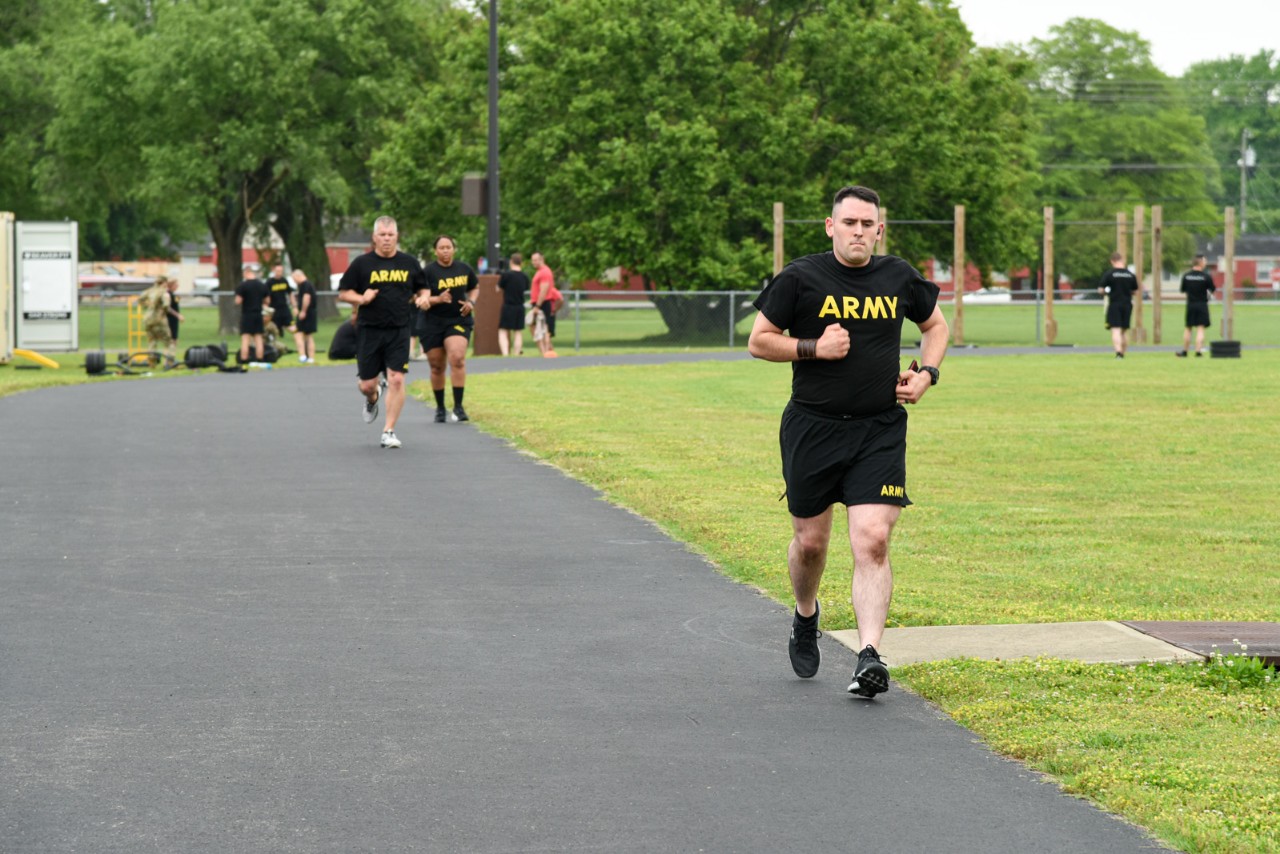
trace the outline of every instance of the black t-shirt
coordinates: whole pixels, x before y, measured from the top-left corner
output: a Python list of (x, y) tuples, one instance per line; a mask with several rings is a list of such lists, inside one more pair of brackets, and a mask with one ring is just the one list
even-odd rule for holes
[(754, 303), (767, 320), (796, 338), (820, 338), (827, 325), (838, 321), (850, 334), (850, 352), (841, 360), (807, 360), (793, 362), (792, 400), (824, 413), (855, 416), (873, 415), (897, 406), (896, 389), (900, 367), (901, 330), (904, 319), (923, 324), (932, 314), (937, 304), (938, 286), (922, 277), (910, 264), (894, 256), (873, 256), (867, 266), (852, 268), (839, 263), (831, 251), (795, 259), (776, 276)]
[(1138, 288), (1138, 282), (1136, 276), (1127, 269), (1112, 267), (1103, 276), (1100, 284), (1104, 291), (1109, 297), (1112, 305), (1127, 305), (1132, 303), (1132, 295)]
[(504, 305), (510, 305), (523, 306), (525, 298), (530, 282), (529, 277), (521, 270), (507, 270), (501, 274), (498, 284), (504, 295)]
[(313, 284), (309, 280), (305, 280), (296, 287), (298, 292), (297, 299), (298, 309), (301, 314), (304, 308), (303, 296), (309, 294), (311, 298), (309, 305), (305, 306), (309, 316), (314, 316), (316, 308), (317, 296), (317, 292)]
[(1216, 292), (1216, 287), (1210, 274), (1204, 271), (1192, 270), (1182, 276), (1180, 287), (1180, 291), (1187, 295), (1187, 304), (1199, 303), (1207, 305), (1210, 292)]
[(405, 327), (409, 323), (413, 296), (428, 287), (419, 261), (409, 254), (397, 251), (392, 257), (383, 257), (372, 251), (358, 257), (341, 277), (339, 291), (350, 290), (363, 294), (368, 289), (377, 289), (378, 295), (368, 304), (359, 308), (359, 322), (361, 326), (397, 328)]
[(264, 303), (268, 295), (267, 285), (262, 281), (256, 278), (252, 278), (242, 281), (235, 291), (236, 295), (242, 297), (241, 312), (244, 317), (251, 316), (255, 313), (261, 314)]
[(272, 277), (265, 281), (269, 291), (271, 307), (276, 312), (290, 312), (289, 295), (292, 288), (288, 279)]
[(437, 304), (424, 313), (432, 318), (447, 319), (455, 319), (461, 317), (460, 308), (468, 293), (478, 287), (478, 280), (475, 272), (469, 265), (456, 261), (444, 268), (437, 262), (429, 263), (423, 271), (433, 296), (438, 296), (447, 290), (451, 292), (451, 302)]

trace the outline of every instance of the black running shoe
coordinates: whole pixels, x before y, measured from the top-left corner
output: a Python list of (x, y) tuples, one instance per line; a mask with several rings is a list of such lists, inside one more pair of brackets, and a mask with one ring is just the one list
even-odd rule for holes
[(1180, 358), (1184, 358), (1187, 357), (1188, 353), (1186, 350), (1180, 350), (1176, 351), (1175, 355)]
[(853, 673), (852, 680), (847, 690), (851, 694), (858, 696), (870, 698), (887, 690), (889, 682), (889, 673), (887, 667), (883, 664), (877, 651), (873, 646), (868, 645), (858, 654), (858, 663)]
[(438, 407), (436, 411), (434, 419), (435, 423), (446, 423), (447, 418), (446, 411), (443, 407)]
[(453, 411), (454, 418), (453, 421), (460, 422), (464, 422), (469, 421), (469, 418), (463, 407), (457, 406)]
[(793, 617), (793, 623), (789, 641), (789, 652), (790, 660), (796, 675), (802, 678), (810, 678), (818, 672), (820, 661), (820, 650), (816, 640), (822, 635), (818, 628), (820, 611), (820, 607), (810, 619), (803, 618), (796, 612)]

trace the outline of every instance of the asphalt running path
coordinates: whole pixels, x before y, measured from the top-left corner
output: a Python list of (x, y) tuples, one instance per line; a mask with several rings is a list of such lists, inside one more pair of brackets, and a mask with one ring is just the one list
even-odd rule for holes
[[(1145, 835), (992, 753), (922, 700), (895, 688), (873, 703), (844, 694), (854, 657), (825, 639), (822, 671), (810, 682), (792, 676), (785, 651), (788, 610), (731, 581), (649, 523), (603, 501), (596, 492), (467, 425), (434, 425), (429, 408), (410, 400), (398, 429), (403, 450), (378, 449), (379, 424), (363, 425), (351, 369), (344, 366), (51, 388), (0, 399), (0, 852), (613, 851), (1125, 852), (1158, 849)], [(497, 359), (474, 361), (473, 370), (497, 369)]]

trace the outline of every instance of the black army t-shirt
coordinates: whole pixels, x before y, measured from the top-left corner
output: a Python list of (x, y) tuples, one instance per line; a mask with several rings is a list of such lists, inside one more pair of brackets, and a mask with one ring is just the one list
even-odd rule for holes
[(1100, 284), (1104, 291), (1110, 298), (1111, 305), (1128, 305), (1132, 303), (1132, 295), (1138, 288), (1137, 277), (1127, 269), (1113, 267), (1104, 274)]
[(432, 296), (438, 296), (447, 291), (451, 292), (451, 303), (437, 303), (424, 314), (435, 319), (453, 320), (461, 317), (460, 311), (467, 294), (478, 286), (478, 280), (475, 272), (470, 266), (462, 262), (455, 261), (447, 267), (441, 266), (437, 261), (427, 265), (424, 272)]
[(250, 316), (256, 313), (261, 313), (268, 294), (267, 286), (261, 279), (251, 278), (243, 281), (236, 287), (235, 294), (242, 298), (241, 308), (242, 316)]
[(1180, 291), (1187, 295), (1187, 304), (1195, 303), (1207, 304), (1210, 292), (1216, 291), (1216, 287), (1210, 274), (1204, 271), (1192, 270), (1184, 274), (1181, 280)]
[(857, 416), (876, 414), (896, 406), (896, 388), (900, 365), (901, 329), (904, 319), (919, 324), (931, 317), (937, 302), (938, 286), (924, 279), (910, 264), (895, 256), (873, 256), (866, 266), (855, 268), (842, 265), (831, 252), (798, 258), (782, 270), (754, 303), (769, 321), (795, 338), (819, 338), (829, 324), (839, 322), (850, 335), (850, 352), (841, 360), (814, 359), (793, 362), (792, 400), (823, 413)]
[(420, 262), (408, 253), (396, 252), (392, 257), (384, 257), (372, 251), (358, 257), (341, 277), (339, 290), (353, 290), (361, 294), (370, 289), (378, 290), (378, 296), (359, 310), (359, 326), (396, 328), (405, 327), (409, 322), (413, 295), (428, 287)]
[(284, 278), (271, 277), (265, 282), (270, 294), (270, 303), (273, 310), (277, 315), (291, 316), (291, 309), (289, 301), (289, 295), (292, 288), (288, 279)]
[(523, 306), (530, 282), (529, 277), (521, 270), (507, 270), (501, 274), (498, 285), (503, 292), (505, 305)]

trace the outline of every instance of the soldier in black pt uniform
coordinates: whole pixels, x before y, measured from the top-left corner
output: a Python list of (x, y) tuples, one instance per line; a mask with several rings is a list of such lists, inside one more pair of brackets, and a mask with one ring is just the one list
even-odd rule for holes
[[(826, 229), (833, 251), (795, 259), (772, 280), (754, 303), (759, 310), (748, 342), (752, 356), (770, 361), (793, 363), (792, 395), (783, 413), (780, 431), (782, 467), (794, 535), (788, 550), (788, 567), (796, 604), (788, 650), (794, 671), (804, 679), (815, 675), (819, 667), (818, 594), (830, 540), (833, 503), (846, 504), (854, 566), (852, 593), (861, 649), (848, 692), (867, 698), (887, 690), (890, 675), (878, 653), (893, 587), (888, 544), (902, 507), (907, 506), (905, 455), (908, 414), (902, 404), (915, 404), (939, 378), (939, 367), (947, 348), (949, 328), (937, 304), (938, 289), (901, 258), (871, 254), (882, 231), (879, 195), (865, 187), (844, 187), (835, 196)], [(908, 319), (921, 330), (921, 368), (900, 370), (901, 326)]]
[(1175, 354), (1180, 357), (1187, 357), (1193, 328), (1196, 335), (1196, 357), (1203, 356), (1206, 329), (1210, 323), (1209, 302), (1210, 294), (1216, 292), (1216, 286), (1210, 274), (1205, 272), (1206, 262), (1205, 256), (1197, 254), (1190, 270), (1182, 276), (1179, 290), (1186, 295), (1185, 322), (1183, 348)]
[(398, 227), (393, 217), (382, 216), (375, 221), (373, 237), (374, 250), (358, 257), (340, 279), (338, 299), (359, 307), (359, 320), (356, 327), (359, 388), (365, 399), (362, 415), (366, 423), (372, 423), (377, 415), (381, 394), (378, 377), (386, 373), (386, 415), (381, 441), (382, 448), (400, 448), (402, 443), (395, 434), (395, 427), (404, 402), (405, 376), (409, 368), (410, 317), (414, 298), (428, 287), (420, 263), (411, 255), (398, 251)]
[(1108, 299), (1106, 314), (1106, 327), (1110, 330), (1116, 358), (1124, 358), (1127, 346), (1126, 334), (1130, 326), (1133, 306), (1132, 296), (1138, 289), (1137, 277), (1125, 267), (1125, 260), (1122, 253), (1116, 252), (1111, 255), (1111, 267), (1102, 277), (1099, 289)]

